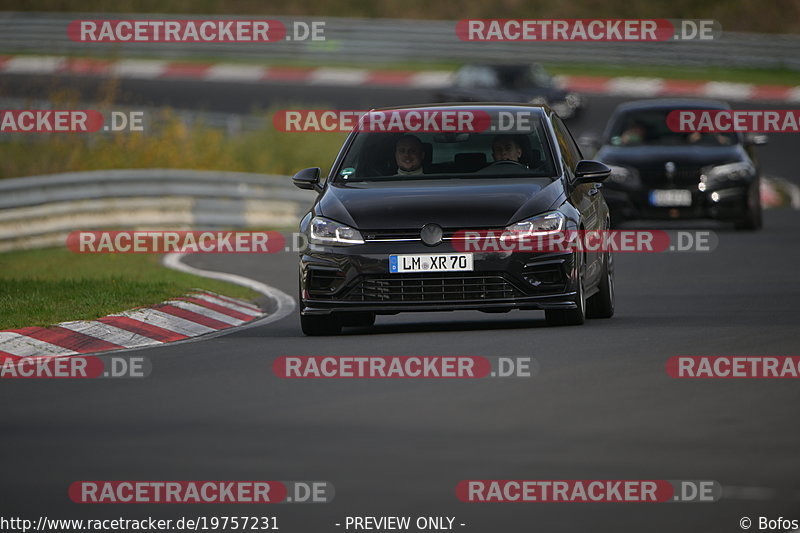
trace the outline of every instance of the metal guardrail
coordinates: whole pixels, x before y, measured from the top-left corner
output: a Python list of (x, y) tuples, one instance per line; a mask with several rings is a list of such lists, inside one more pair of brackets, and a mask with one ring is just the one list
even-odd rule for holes
[[(116, 229), (204, 229), (293, 227), (314, 199), (315, 193), (294, 188), (288, 176), (183, 170), (141, 169), (69, 173), (0, 180), (0, 252), (19, 249), (64, 245), (70, 232), (81, 230)], [(800, 189), (786, 180), (771, 178), (764, 181), (775, 191), (785, 191), (795, 209), (800, 208)]]
[(79, 230), (124, 228), (129, 229), (186, 229), (268, 227), (293, 227), (313, 200), (314, 193), (295, 188), (287, 176), (239, 173), (164, 169), (142, 169), (69, 173), (0, 180), (0, 251), (64, 244), (68, 232)]
[[(445, 60), (462, 62), (495, 61), (586, 63), (693, 66), (711, 66), (800, 69), (800, 36), (790, 35), (726, 32), (716, 41), (623, 42), (525, 42), (461, 42), (455, 34), (456, 21), (440, 21), (322, 17), (315, 18), (261, 17), (280, 20), (289, 27), (293, 21), (313, 22), (321, 20), (325, 22), (325, 41), (283, 41), (268, 43), (83, 43), (71, 41), (66, 34), (69, 21), (80, 19), (165, 18), (165, 15), (135, 15), (84, 13), (26, 13), (0, 12), (0, 53), (20, 53), (94, 55), (126, 57), (156, 57), (165, 59), (208, 58), (244, 59), (260, 61), (283, 60), (306, 60), (318, 62), (380, 63), (403, 62), (421, 63)], [(170, 16), (169, 18), (200, 19), (204, 16)], [(207, 16), (206, 18), (232, 19), (237, 17)]]

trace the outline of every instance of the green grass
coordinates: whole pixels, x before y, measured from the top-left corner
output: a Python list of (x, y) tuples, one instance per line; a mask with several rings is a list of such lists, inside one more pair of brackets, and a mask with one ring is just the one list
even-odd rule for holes
[[(232, 171), (292, 175), (303, 168), (320, 166), (326, 173), (347, 133), (283, 133), (273, 127), (270, 114), (264, 113), (264, 126), (260, 129), (229, 136), (224, 131), (199, 124), (187, 127), (166, 111), (165, 116), (151, 121), (157, 125), (147, 127), (147, 131), (109, 134), (54, 134), (31, 137), (21, 134), (0, 143), (0, 179), (43, 174), (91, 170), (143, 168), (165, 168)], [(308, 108), (313, 106), (287, 105), (285, 107)]]
[(32, 326), (45, 326), (68, 320), (87, 320), (136, 307), (150, 305), (185, 294), (194, 288), (201, 288), (229, 296), (250, 300), (258, 296), (255, 292), (236, 285), (170, 270), (160, 265), (160, 256), (140, 254), (76, 254), (65, 249), (51, 248), (0, 253), (0, 330)]

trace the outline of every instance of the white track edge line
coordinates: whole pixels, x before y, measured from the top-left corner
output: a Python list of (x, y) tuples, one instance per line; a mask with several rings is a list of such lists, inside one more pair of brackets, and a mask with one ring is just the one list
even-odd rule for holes
[(86, 354), (96, 356), (108, 356), (115, 355), (125, 352), (150, 350), (156, 348), (201, 341), (225, 335), (246, 329), (261, 326), (279, 320), (291, 314), (296, 309), (297, 304), (294, 298), (276, 288), (243, 276), (224, 272), (205, 270), (190, 266), (180, 261), (183, 257), (190, 254), (182, 253), (172, 253), (163, 255), (162, 263), (165, 267), (206, 278), (224, 281), (249, 288), (271, 299), (276, 305), (276, 310), (272, 313), (247, 323), (175, 341), (165, 342), (159, 345), (155, 345)]
[[(221, 330), (218, 334), (224, 334), (243, 329), (259, 326), (282, 319), (292, 313), (296, 309), (297, 304), (294, 298), (276, 288), (270, 286), (260, 282), (240, 275), (223, 272), (199, 269), (185, 264), (180, 260), (187, 254), (181, 253), (165, 254), (162, 260), (164, 266), (179, 271), (211, 279), (215, 279), (228, 282), (249, 288), (271, 299), (276, 305), (274, 312), (251, 322), (238, 326)], [(190, 339), (177, 342), (184, 342)]]
[(276, 308), (274, 312), (250, 322), (237, 326), (202, 334), (184, 339), (160, 343), (153, 345), (81, 354), (76, 352), (68, 354), (51, 355), (47, 357), (71, 357), (76, 355), (89, 356), (110, 356), (133, 351), (142, 351), (172, 345), (201, 341), (253, 327), (261, 326), (284, 318), (292, 313), (297, 305), (295, 299), (280, 290), (260, 282), (239, 275), (222, 272), (205, 270), (189, 266), (181, 262), (182, 257), (189, 254), (176, 253), (165, 255), (162, 259), (162, 263), (165, 267), (210, 279), (215, 279), (228, 282), (249, 288), (267, 297), (275, 302)]

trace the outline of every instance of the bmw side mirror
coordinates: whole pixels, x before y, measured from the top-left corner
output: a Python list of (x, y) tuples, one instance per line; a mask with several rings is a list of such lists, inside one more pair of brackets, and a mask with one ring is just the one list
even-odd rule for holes
[(320, 191), (319, 179), (320, 181), (320, 168), (318, 167), (304, 169), (295, 174), (292, 179), (294, 185), (301, 189)]
[(574, 183), (577, 184), (601, 182), (607, 178), (611, 174), (611, 169), (606, 165), (598, 161), (590, 160), (580, 160), (576, 166)]

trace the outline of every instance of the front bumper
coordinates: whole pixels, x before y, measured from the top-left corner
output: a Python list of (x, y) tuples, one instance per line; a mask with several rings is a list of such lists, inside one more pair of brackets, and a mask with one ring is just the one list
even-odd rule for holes
[(393, 274), (389, 272), (389, 255), (397, 254), (458, 253), (447, 242), (433, 248), (417, 243), (367, 243), (362, 245), (335, 247), (313, 245), (300, 256), (300, 291), (301, 313), (305, 315), (364, 311), (388, 314), (403, 312), (469, 310), (499, 312), (515, 309), (575, 309), (576, 284), (573, 253), (474, 252), (474, 270), (469, 272), (430, 272)]
[(743, 184), (702, 191), (685, 187), (675, 187), (675, 189), (690, 190), (692, 195), (691, 206), (652, 206), (650, 193), (654, 190), (649, 188), (637, 189), (626, 189), (604, 184), (602, 192), (613, 218), (617, 220), (656, 219), (710, 219), (727, 221), (739, 219), (746, 213), (751, 184)]

